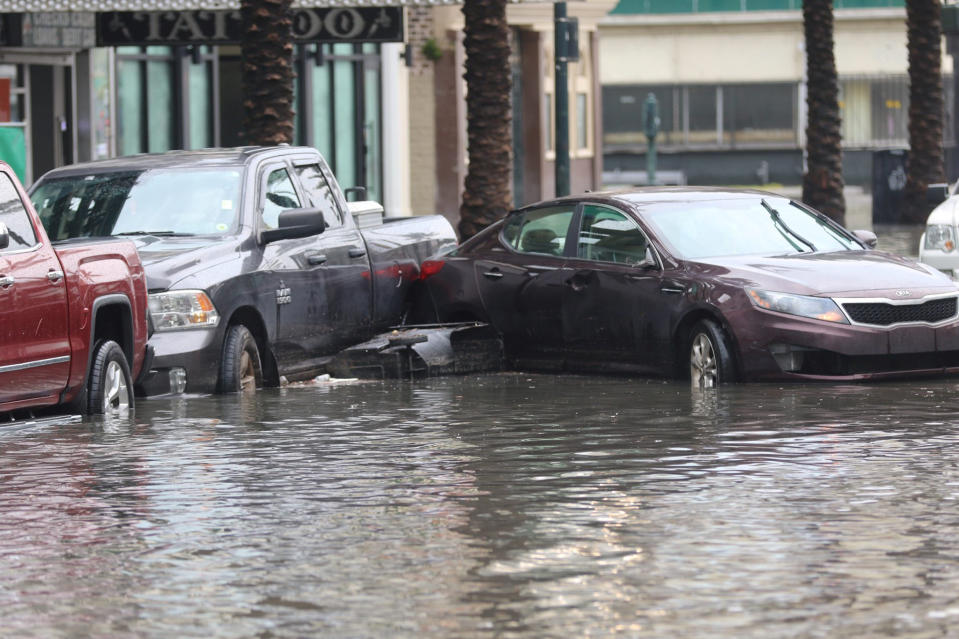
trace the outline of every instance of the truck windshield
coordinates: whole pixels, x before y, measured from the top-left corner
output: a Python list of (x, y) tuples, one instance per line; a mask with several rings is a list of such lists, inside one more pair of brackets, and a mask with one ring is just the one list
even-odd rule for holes
[(231, 230), (236, 224), (241, 182), (239, 169), (191, 169), (163, 169), (89, 174), (43, 180), (31, 193), (31, 199), (52, 241), (81, 237), (151, 234), (164, 235), (221, 235)]

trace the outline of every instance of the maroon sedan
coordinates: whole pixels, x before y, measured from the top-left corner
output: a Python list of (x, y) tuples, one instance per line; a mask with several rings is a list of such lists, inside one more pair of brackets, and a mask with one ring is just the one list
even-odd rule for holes
[(694, 386), (707, 387), (734, 381), (788, 379), (842, 380), (959, 372), (959, 288), (941, 272), (903, 257), (873, 250), (876, 236), (868, 231), (850, 232), (803, 204), (766, 192), (706, 188), (669, 188), (586, 194), (540, 203), (514, 211), (452, 252), (424, 264), (422, 274), (438, 321), (488, 320), (502, 334), (508, 356), (515, 367), (585, 371), (630, 371), (689, 377)]

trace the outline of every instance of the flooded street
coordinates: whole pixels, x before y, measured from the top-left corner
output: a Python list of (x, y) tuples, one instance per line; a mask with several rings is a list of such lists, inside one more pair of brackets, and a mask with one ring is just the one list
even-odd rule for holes
[(614, 377), (553, 376), (510, 373), (419, 381), (290, 387), (247, 396), (142, 400), (132, 421), (76, 421), (7, 426), (0, 432), (0, 598), (4, 635), (21, 637), (452, 636), (814, 637), (845, 636), (940, 637), (959, 624), (959, 379), (875, 385), (742, 385), (694, 396), (684, 384)]

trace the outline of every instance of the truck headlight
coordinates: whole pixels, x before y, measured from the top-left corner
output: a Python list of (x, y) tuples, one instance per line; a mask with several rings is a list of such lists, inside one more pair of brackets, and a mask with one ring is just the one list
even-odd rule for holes
[(948, 253), (955, 249), (955, 237), (952, 225), (936, 224), (931, 224), (926, 227), (924, 249), (929, 250), (937, 250)]
[(211, 328), (217, 326), (219, 319), (219, 315), (212, 302), (205, 292), (198, 290), (181, 290), (149, 294), (149, 308), (156, 332), (196, 328)]
[(773, 292), (747, 288), (746, 291), (750, 299), (755, 306), (768, 310), (809, 318), (838, 323), (848, 324), (848, 321), (835, 302), (829, 298), (816, 297)]

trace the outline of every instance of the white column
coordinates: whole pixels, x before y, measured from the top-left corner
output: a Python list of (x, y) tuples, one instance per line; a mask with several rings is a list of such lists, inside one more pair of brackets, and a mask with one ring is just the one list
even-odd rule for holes
[(385, 213), (389, 216), (412, 216), (410, 188), (409, 100), (408, 79), (408, 70), (403, 59), (404, 47), (403, 43), (386, 43), (381, 46), (382, 72), (382, 116), (383, 196)]

